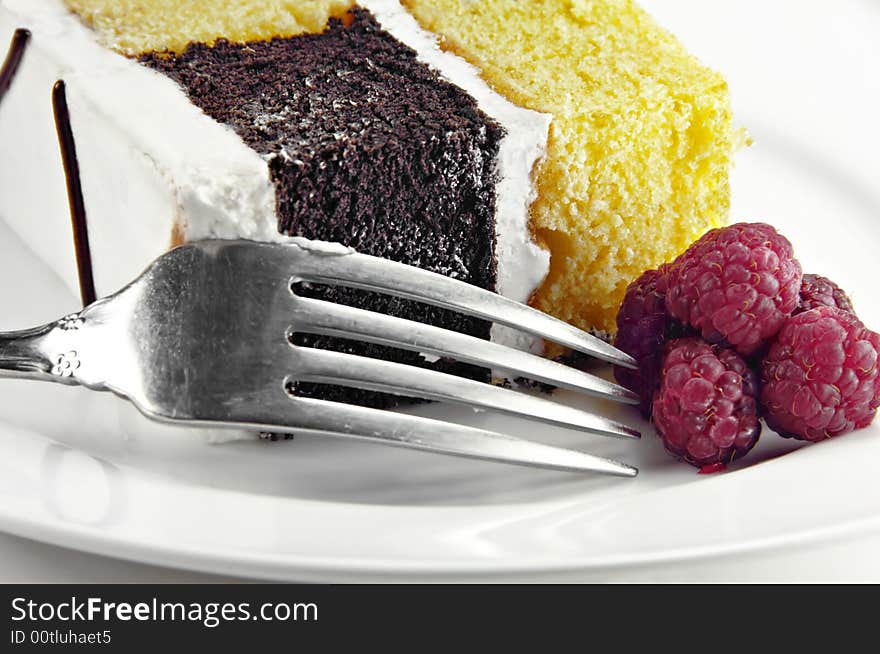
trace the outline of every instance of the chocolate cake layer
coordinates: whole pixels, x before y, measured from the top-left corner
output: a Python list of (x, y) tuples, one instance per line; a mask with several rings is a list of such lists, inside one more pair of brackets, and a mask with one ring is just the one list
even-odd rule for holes
[[(417, 60), (415, 52), (384, 32), (368, 12), (354, 8), (345, 21), (332, 20), (324, 33), (239, 45), (221, 41), (210, 47), (195, 43), (180, 54), (156, 53), (142, 57), (142, 62), (174, 78), (205, 113), (235, 130), (248, 145), (267, 158), (276, 189), (280, 233), (339, 242), (366, 253), (418, 266), (489, 289), (495, 289), (495, 162), (503, 129), (480, 111), (471, 97)], [(354, 290), (311, 286), (297, 289), (299, 293), (433, 324), (488, 339), (489, 323), (401, 299)], [(293, 338), (297, 344), (338, 350), (452, 372), (487, 381), (487, 370), (447, 361), (428, 363), (421, 355), (332, 338), (298, 334)], [(398, 400), (385, 395), (299, 383), (293, 390), (298, 394), (387, 406)]]

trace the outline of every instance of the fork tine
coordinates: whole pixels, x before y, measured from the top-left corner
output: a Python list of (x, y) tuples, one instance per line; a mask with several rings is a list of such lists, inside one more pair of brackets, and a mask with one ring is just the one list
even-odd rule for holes
[(486, 367), (599, 397), (634, 404), (638, 403), (638, 397), (630, 391), (618, 385), (568, 366), (524, 352), (467, 335), (412, 321), (325, 301), (296, 296), (294, 300), (294, 331), (307, 332), (353, 339), (451, 358), (475, 365)]
[(296, 380), (340, 385), (425, 399), (452, 402), (531, 418), (545, 422), (611, 437), (626, 438), (640, 438), (639, 432), (621, 424), (572, 407), (487, 384), (417, 367), (332, 351), (292, 346), (294, 353), (294, 368)]
[[(270, 431), (306, 432), (344, 436), (385, 444), (445, 454), (525, 466), (572, 472), (594, 472), (623, 477), (634, 477), (638, 472), (636, 468), (619, 462), (572, 450), (550, 446), (477, 428), (432, 419), (317, 399), (280, 395), (275, 401), (265, 401), (253, 407), (249, 414), (237, 416), (234, 422), (225, 422), (218, 425)], [(278, 423), (278, 415), (290, 416), (289, 423)]]
[(332, 285), (341, 285), (390, 294), (430, 304), (498, 323), (547, 339), (610, 363), (635, 369), (637, 365), (633, 358), (607, 343), (568, 324), (530, 307), (481, 288), (438, 274), (376, 257), (355, 253), (344, 256), (327, 256), (299, 248), (305, 253), (298, 261), (297, 280)]

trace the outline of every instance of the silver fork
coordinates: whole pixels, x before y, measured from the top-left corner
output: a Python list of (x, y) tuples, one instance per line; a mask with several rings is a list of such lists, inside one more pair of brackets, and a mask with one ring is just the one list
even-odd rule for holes
[(139, 278), (118, 293), (94, 303), (81, 312), (37, 328), (0, 335), (0, 376), (36, 379), (108, 390), (132, 401), (145, 416), (160, 421), (226, 428), (331, 434), (442, 453), (559, 470), (634, 476), (637, 469), (619, 462), (462, 425), (393, 412), (292, 395), (288, 390), (291, 381), (324, 383), (460, 404), (498, 411), (612, 437), (639, 438), (638, 432), (614, 421), (546, 399), (439, 372), (354, 355), (291, 345), (290, 334), (297, 332), (337, 336), (446, 357), (615, 401), (635, 403), (638, 399), (626, 389), (592, 375), (531, 354), (433, 326), (297, 295), (293, 285), (304, 282), (354, 287), (416, 300), (510, 326), (612, 363), (632, 367), (634, 360), (606, 343), (559, 320), (485, 290), (433, 273), (326, 244), (295, 239), (281, 244), (221, 240), (196, 242), (179, 247), (155, 260)]

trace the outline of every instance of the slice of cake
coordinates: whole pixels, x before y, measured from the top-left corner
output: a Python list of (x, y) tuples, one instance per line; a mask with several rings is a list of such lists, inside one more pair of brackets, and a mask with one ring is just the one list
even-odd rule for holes
[[(408, 0), (313, 1), (173, 0), (0, 0), (0, 39), (25, 26), (34, 36), (0, 111), (0, 136), (14, 155), (0, 167), (0, 215), (68, 280), (75, 280), (64, 184), (48, 92), (58, 78), (66, 81), (98, 293), (110, 293), (137, 275), (147, 262), (175, 243), (211, 236), (270, 240), (292, 235), (341, 242), (358, 250), (434, 270), (533, 304), (583, 328), (610, 334), (625, 284), (644, 269), (671, 258), (704, 231), (726, 219), (732, 135), (726, 85), (720, 76), (704, 68), (642, 11), (629, 2)], [(308, 288), (299, 291), (421, 320), (484, 337), (536, 348), (513, 332), (407, 302), (359, 292)], [(305, 342), (483, 377), (482, 371), (381, 348), (302, 337)]]

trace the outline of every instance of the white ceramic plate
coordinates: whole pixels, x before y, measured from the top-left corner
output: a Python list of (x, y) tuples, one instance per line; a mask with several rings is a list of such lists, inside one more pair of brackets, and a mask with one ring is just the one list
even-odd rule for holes
[[(535, 471), (343, 441), (302, 437), (287, 443), (242, 442), (208, 446), (203, 434), (152, 425), (115, 397), (45, 384), (5, 381), (0, 385), (0, 528), (21, 535), (84, 550), (142, 561), (242, 576), (292, 580), (505, 580), (825, 578), (880, 578), (874, 550), (880, 527), (880, 426), (815, 446), (802, 447), (766, 431), (755, 451), (726, 474), (704, 477), (667, 457), (647, 426), (641, 443), (602, 440), (508, 418), (428, 406), (418, 411), (626, 460), (642, 468), (636, 481)], [(880, 112), (880, 55), (874, 41), (880, 30), (880, 8), (870, 2), (768, 2), (706, 3), (664, 0), (644, 3), (708, 63), (725, 71), (732, 87), (738, 120), (749, 127), (756, 145), (738, 158), (734, 179), (734, 218), (771, 221), (792, 239), (807, 270), (829, 274), (850, 291), (865, 322), (880, 328), (880, 305), (875, 288), (880, 248), (880, 192), (876, 185), (880, 146), (876, 117)], [(59, 280), (0, 224), (0, 329), (19, 328), (49, 320), (77, 307)], [(622, 409), (617, 417), (635, 420)]]

